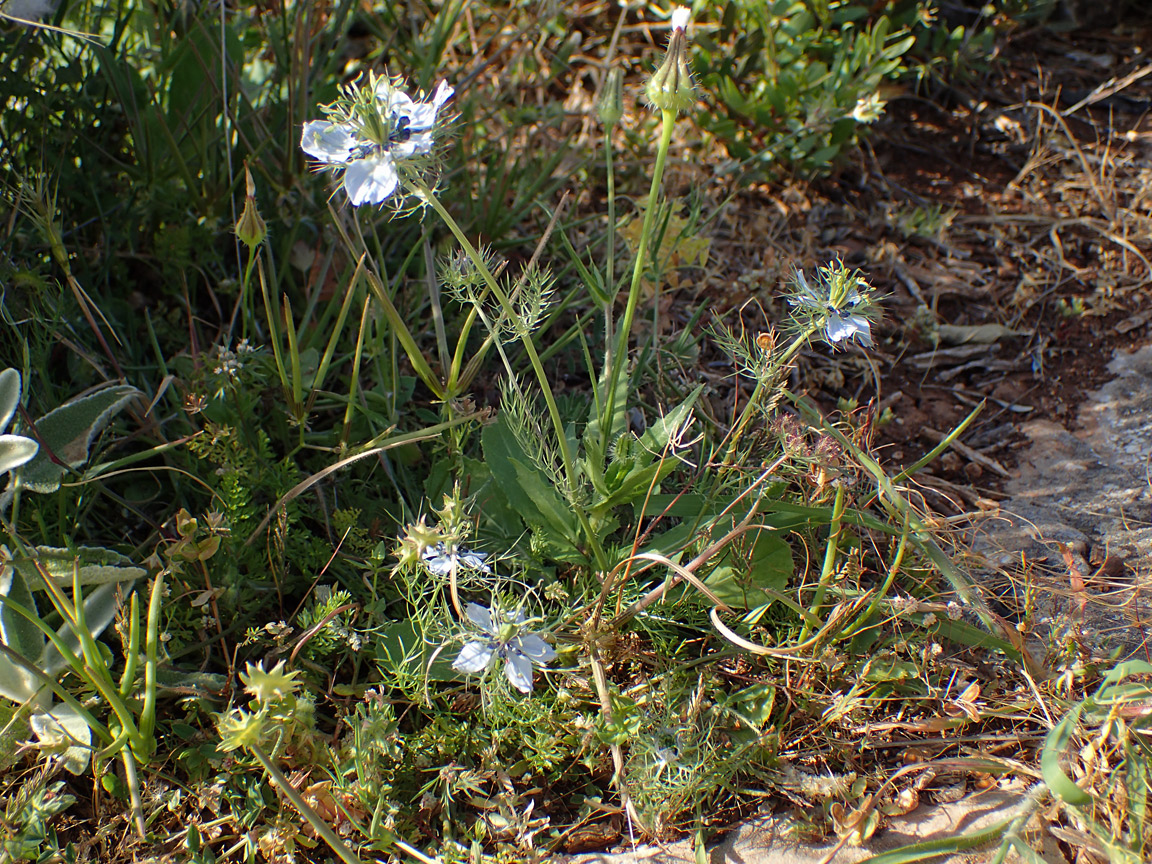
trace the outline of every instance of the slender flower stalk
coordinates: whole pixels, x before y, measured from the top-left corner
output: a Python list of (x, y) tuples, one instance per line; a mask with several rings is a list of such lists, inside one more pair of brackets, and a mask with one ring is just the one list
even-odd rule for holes
[(655, 217), (666, 159), (677, 114), (691, 106), (694, 100), (690, 71), (687, 65), (687, 39), (686, 30), (691, 11), (684, 7), (677, 7), (672, 13), (672, 34), (664, 61), (646, 85), (645, 94), (649, 102), (661, 112), (661, 132), (647, 205), (644, 214), (625, 313), (618, 333), (616, 350), (608, 355), (608, 386), (604, 401), (605, 410), (601, 424), (602, 446), (606, 449), (612, 429), (616, 393), (622, 370), (626, 363), (628, 343), (635, 313), (641, 294), (641, 282)]
[[(417, 176), (402, 177), (411, 193), (433, 209), (453, 234), (499, 304), (503, 313), (513, 319), (516, 314), (511, 302), (480, 254), (451, 215), (437, 199), (430, 188)], [(569, 445), (563, 421), (548, 379), (530, 333), (520, 331), (519, 339), (539, 384), (556, 436), (565, 478), (573, 488), (577, 488), (575, 461)], [(598, 535), (592, 528), (582, 507), (573, 506), (574, 513), (581, 525), (598, 567), (604, 571), (608, 570), (607, 558)]]

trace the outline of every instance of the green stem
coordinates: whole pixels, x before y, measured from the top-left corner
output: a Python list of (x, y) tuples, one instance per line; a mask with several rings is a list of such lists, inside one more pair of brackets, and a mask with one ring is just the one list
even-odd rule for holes
[(310, 807), (266, 753), (260, 747), (253, 745), (248, 748), (267, 773), (273, 783), (328, 845), (337, 856), (346, 864), (363, 864), (362, 860), (347, 847), (329, 825)]
[(164, 590), (163, 574), (158, 574), (153, 582), (149, 605), (145, 636), (144, 698), (140, 716), (140, 724), (141, 734), (150, 742), (154, 736), (156, 715), (157, 675), (159, 657), (160, 629), (160, 619)]
[(757, 380), (753, 390), (730, 434), (731, 440), (728, 445), (728, 449), (722, 464), (729, 467), (736, 456), (736, 446), (740, 440), (765, 388), (776, 383), (778, 371), (786, 366), (803, 345), (807, 343), (813, 333), (823, 327), (825, 322), (821, 321), (812, 325), (796, 337), (779, 358), (774, 359), (764, 372)]
[(628, 344), (633, 320), (640, 297), (642, 276), (645, 265), (652, 225), (655, 217), (666, 157), (669, 148), (676, 115), (675, 111), (665, 110), (661, 112), (662, 127), (647, 205), (643, 219), (641, 235), (637, 250), (625, 313), (617, 339), (617, 351), (607, 360), (610, 364), (604, 414), (601, 419), (602, 451), (606, 452), (610, 437), (613, 433), (612, 420), (615, 409), (615, 396), (622, 369), (626, 365)]
[(905, 519), (905, 526), (899, 542), (898, 547), (885, 581), (862, 615), (857, 618), (856, 622), (844, 631), (841, 638), (846, 639), (851, 638), (864, 629), (883, 603), (889, 590), (901, 568), (910, 532)]
[[(838, 552), (838, 544), (846, 502), (846, 498), (843, 485), (839, 485), (836, 491), (822, 571), (810, 611), (813, 615), (818, 615), (835, 569)], [(809, 634), (810, 624), (806, 622), (797, 641), (803, 642)]]
[[(489, 289), (500, 305), (502, 312), (510, 320), (515, 320), (516, 314), (511, 302), (477, 251), (457, 223), (424, 183), (417, 176), (410, 180), (421, 199), (434, 209), (456, 238), (473, 264), (482, 275)], [(540, 387), (554, 429), (566, 479), (570, 489), (577, 489), (577, 479), (574, 460), (554, 396), (530, 333), (521, 330), (518, 335)], [(598, 568), (608, 570), (607, 559), (598, 536), (594, 532), (583, 509), (574, 506), (573, 510), (581, 524), (585, 537), (591, 546)]]
[(614, 163), (612, 158), (611, 127), (605, 129), (605, 159), (607, 190), (608, 222), (607, 236), (605, 292), (606, 298), (604, 305), (605, 351), (605, 363), (611, 367), (614, 348), (614, 329), (613, 312), (616, 292), (614, 269), (616, 224)]

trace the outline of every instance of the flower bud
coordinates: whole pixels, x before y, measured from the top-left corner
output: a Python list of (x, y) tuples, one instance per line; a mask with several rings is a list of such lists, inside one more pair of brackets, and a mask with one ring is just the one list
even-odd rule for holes
[(645, 88), (645, 94), (650, 104), (662, 111), (680, 112), (689, 109), (695, 102), (691, 73), (688, 63), (686, 29), (691, 11), (685, 7), (675, 7), (672, 16), (672, 34), (664, 61), (649, 80)]
[(245, 165), (246, 185), (246, 194), (244, 210), (236, 224), (236, 236), (251, 249), (260, 244), (267, 234), (266, 224), (259, 214), (255, 199), (255, 184), (249, 169)]
[(611, 128), (621, 119), (624, 110), (623, 101), (623, 73), (619, 67), (615, 67), (609, 71), (604, 83), (597, 108), (599, 117), (606, 127)]

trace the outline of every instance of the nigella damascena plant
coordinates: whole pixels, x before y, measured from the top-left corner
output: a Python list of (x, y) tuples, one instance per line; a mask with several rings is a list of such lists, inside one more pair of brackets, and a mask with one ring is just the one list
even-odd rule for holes
[(433, 165), (435, 141), (445, 126), (441, 110), (454, 93), (454, 89), (442, 80), (429, 101), (416, 101), (401, 90), (399, 79), (371, 74), (343, 87), (340, 98), (321, 109), (327, 119), (310, 121), (304, 125), (301, 148), (318, 162), (320, 170), (332, 170), (340, 174), (340, 182), (353, 206), (384, 204), (402, 190), (403, 174), (409, 170), (420, 175)]
[(865, 347), (873, 347), (870, 325), (877, 316), (877, 310), (871, 295), (872, 288), (855, 272), (849, 271), (839, 262), (819, 269), (816, 279), (810, 284), (802, 271), (798, 270), (794, 273), (791, 296), (786, 299), (793, 308), (793, 317), (803, 330), (821, 329), (826, 340), (835, 348), (855, 340)]
[(541, 636), (526, 630), (527, 620), (522, 610), (511, 613), (494, 608), (486, 608), (474, 603), (468, 603), (464, 612), (472, 623), (482, 631), (482, 637), (465, 644), (452, 665), (458, 671), (473, 674), (482, 674), (499, 660), (503, 658), (505, 674), (510, 684), (522, 693), (531, 693), (533, 689), (533, 664), (543, 666), (556, 657), (556, 652)]

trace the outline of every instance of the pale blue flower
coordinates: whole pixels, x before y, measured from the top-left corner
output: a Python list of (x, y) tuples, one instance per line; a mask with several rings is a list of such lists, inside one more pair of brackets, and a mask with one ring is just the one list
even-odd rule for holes
[(850, 288), (839, 297), (821, 296), (809, 285), (802, 271), (795, 271), (797, 293), (788, 299), (790, 305), (803, 307), (825, 316), (824, 335), (834, 346), (841, 342), (855, 339), (865, 347), (873, 347), (869, 319), (857, 311), (866, 302), (857, 288)]
[(370, 78), (368, 88), (356, 85), (347, 88), (344, 98), (326, 109), (330, 119), (309, 121), (304, 127), (301, 142), (302, 150), (326, 167), (343, 172), (342, 183), (353, 206), (382, 204), (396, 193), (400, 182), (399, 163), (428, 155), (433, 149), (437, 115), (455, 91), (443, 80), (429, 102), (417, 102), (398, 89), (389, 78)]
[(442, 576), (450, 575), (454, 567), (458, 568), (462, 565), (466, 567), (487, 573), (491, 573), (492, 569), (486, 562), (489, 553), (478, 552), (459, 545), (448, 546), (443, 542), (439, 542), (434, 545), (426, 547), (421, 555), (425, 563), (434, 574)]
[(503, 623), (496, 624), (492, 610), (470, 602), (465, 609), (466, 616), (485, 633), (484, 638), (466, 643), (452, 665), (458, 671), (473, 674), (485, 673), (500, 657), (505, 660), (505, 675), (514, 688), (525, 694), (533, 691), (533, 663), (542, 666), (556, 658), (556, 652), (540, 635), (523, 631), (526, 619), (522, 611), (501, 616), (498, 611), (495, 617), (503, 617)]

